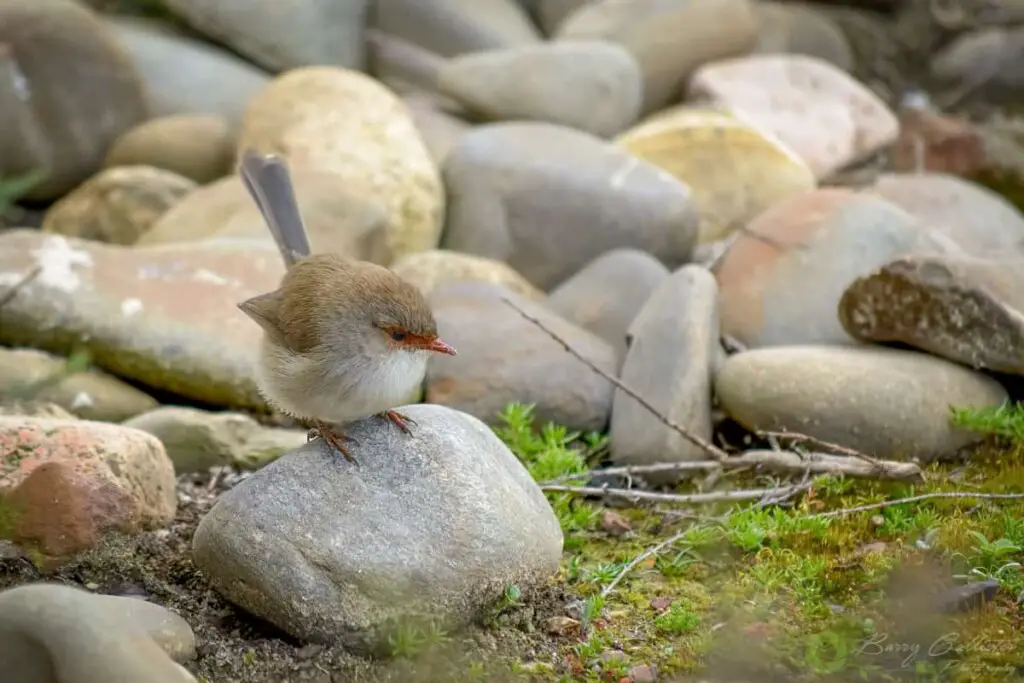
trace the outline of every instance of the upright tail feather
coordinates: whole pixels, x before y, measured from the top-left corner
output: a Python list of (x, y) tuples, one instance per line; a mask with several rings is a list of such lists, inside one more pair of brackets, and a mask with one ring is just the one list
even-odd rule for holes
[(256, 203), (264, 218), (280, 251), (286, 267), (291, 267), (297, 261), (310, 255), (311, 249), (298, 207), (289, 171), (284, 161), (279, 157), (272, 155), (265, 156), (250, 148), (243, 155), (240, 166), (240, 174), (244, 185)]

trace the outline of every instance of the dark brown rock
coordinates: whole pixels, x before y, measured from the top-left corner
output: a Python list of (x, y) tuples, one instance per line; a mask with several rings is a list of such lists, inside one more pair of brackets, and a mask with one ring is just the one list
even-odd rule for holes
[(856, 339), (871, 342), (900, 342), (973, 367), (1024, 375), (1024, 258), (1000, 261), (966, 257), (915, 255), (893, 261), (853, 282), (840, 299), (839, 317), (844, 329)]

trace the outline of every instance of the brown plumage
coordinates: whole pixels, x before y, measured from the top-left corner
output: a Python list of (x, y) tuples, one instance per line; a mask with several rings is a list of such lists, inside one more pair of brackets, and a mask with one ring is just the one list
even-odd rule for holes
[(286, 166), (278, 157), (263, 157), (251, 150), (243, 155), (241, 170), (243, 181), (263, 214), (288, 268), (278, 289), (240, 303), (239, 308), (263, 329), (256, 379), (266, 399), (284, 413), (312, 422), (317, 433), (354, 462), (343, 442), (347, 437), (337, 425), (380, 414), (408, 433), (410, 420), (392, 409), (410, 398), (425, 376), (427, 358), (434, 352), (455, 354), (455, 350), (437, 338), (436, 321), (426, 301), (417, 288), (384, 267), (335, 254), (311, 254)]

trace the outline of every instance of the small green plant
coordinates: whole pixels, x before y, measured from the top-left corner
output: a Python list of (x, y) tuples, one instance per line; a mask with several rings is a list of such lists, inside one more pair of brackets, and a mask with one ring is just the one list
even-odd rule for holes
[(421, 623), (416, 620), (399, 622), (388, 637), (391, 655), (395, 657), (413, 657), (420, 654), (434, 645), (447, 641), (451, 638), (440, 626), (430, 621)]
[(664, 634), (681, 635), (694, 631), (701, 623), (701, 616), (685, 605), (674, 602), (664, 613), (655, 618), (655, 627)]
[(580, 624), (582, 633), (588, 633), (595, 619), (599, 617), (604, 607), (605, 601), (605, 597), (598, 595), (593, 595), (586, 598), (583, 602), (580, 613)]
[[(587, 457), (603, 443), (603, 438), (593, 434), (583, 437), (577, 432), (569, 432), (566, 428), (549, 423), (543, 426), (538, 433), (534, 427), (534, 405), (511, 403), (504, 409), (499, 417), (503, 425), (496, 427), (495, 432), (517, 456), (535, 480), (542, 481), (588, 472)], [(585, 531), (593, 527), (601, 512), (594, 506), (568, 493), (552, 493), (548, 498), (566, 536), (565, 544), (567, 551), (577, 547), (581, 541), (573, 536), (574, 532)], [(588, 444), (586, 451), (570, 446), (581, 438)]]
[(26, 195), (47, 176), (41, 169), (34, 169), (19, 175), (0, 178), (0, 219), (10, 217), (15, 203)]
[(595, 584), (599, 586), (611, 582), (621, 571), (623, 565), (618, 563), (603, 563), (587, 569), (583, 573), (583, 578), (586, 582)]
[(954, 425), (983, 434), (1006, 438), (1016, 444), (1024, 444), (1024, 403), (1015, 403), (1005, 402), (999, 406), (987, 408), (963, 407), (953, 407), (951, 420)]

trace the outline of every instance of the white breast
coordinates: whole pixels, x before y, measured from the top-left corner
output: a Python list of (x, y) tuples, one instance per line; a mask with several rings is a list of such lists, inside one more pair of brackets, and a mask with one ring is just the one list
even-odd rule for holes
[(355, 421), (409, 402), (423, 381), (430, 352), (422, 351), (393, 351), (372, 359), (364, 358), (361, 362), (327, 363), (311, 360), (307, 357), (283, 352), (271, 343), (263, 341), (256, 380), (264, 396), (281, 411), (296, 417), (342, 423)]

